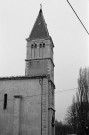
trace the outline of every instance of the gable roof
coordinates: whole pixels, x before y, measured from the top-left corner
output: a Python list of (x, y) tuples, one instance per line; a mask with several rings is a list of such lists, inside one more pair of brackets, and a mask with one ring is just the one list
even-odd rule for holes
[(49, 38), (49, 35), (46, 23), (45, 24), (45, 20), (43, 14), (42, 9), (40, 9), (39, 13), (34, 25), (30, 35), (28, 39), (26, 40), (33, 40), (38, 39)]

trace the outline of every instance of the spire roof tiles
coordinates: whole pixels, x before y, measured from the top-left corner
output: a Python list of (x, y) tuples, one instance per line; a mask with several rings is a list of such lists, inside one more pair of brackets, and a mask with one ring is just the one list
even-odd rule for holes
[(34, 25), (30, 35), (28, 39), (27, 40), (41, 39), (45, 38), (49, 38), (50, 37), (48, 31), (47, 26), (45, 22), (45, 20), (43, 14), (42, 9), (40, 9), (39, 13)]

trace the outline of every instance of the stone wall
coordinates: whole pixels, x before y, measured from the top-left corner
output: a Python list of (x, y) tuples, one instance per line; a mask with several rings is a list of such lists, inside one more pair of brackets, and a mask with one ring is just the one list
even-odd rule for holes
[[(17, 134), (26, 135), (41, 135), (41, 94), (41, 86), (39, 82), (39, 79), (23, 79), (19, 80), (0, 80), (0, 134), (3, 135), (19, 135)], [(7, 95), (7, 104), (6, 109), (3, 108), (4, 102), (4, 96), (5, 92)], [(40, 96), (37, 96), (38, 95)]]

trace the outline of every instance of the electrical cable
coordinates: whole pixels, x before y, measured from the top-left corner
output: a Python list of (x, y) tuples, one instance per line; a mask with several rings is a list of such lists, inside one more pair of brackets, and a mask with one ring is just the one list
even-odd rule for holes
[(72, 6), (68, 0), (67, 1), (73, 11), (80, 22), (87, 33), (89, 36), (89, 32), (88, 31), (81, 20)]
[[(28, 96), (24, 96), (21, 98), (25, 99), (23, 98), (28, 98), (29, 97), (30, 98), (38, 96), (47, 95), (53, 92), (48, 92), (50, 93), (40, 94), (39, 94)], [(79, 88), (74, 88), (70, 89), (67, 89), (59, 91), (61, 90), (57, 91), (54, 92), (56, 94), (60, 93), (65, 92), (76, 90)], [(6, 100), (8, 101), (9, 100), (13, 100), (13, 98), (9, 99)], [(0, 101), (4, 101), (5, 100), (0, 100)]]

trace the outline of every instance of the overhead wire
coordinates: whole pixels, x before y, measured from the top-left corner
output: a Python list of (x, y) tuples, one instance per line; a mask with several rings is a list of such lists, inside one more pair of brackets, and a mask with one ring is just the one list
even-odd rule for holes
[(67, 1), (73, 11), (80, 22), (87, 33), (89, 36), (89, 33), (87, 29), (81, 20), (76, 12), (73, 7), (68, 0)]
[[(30, 98), (38, 96), (47, 95), (53, 92), (46, 92), (48, 93), (41, 94), (37, 94), (25, 96), (21, 97), (24, 99), (25, 98)], [(53, 93), (58, 94), (63, 92), (74, 91), (72, 90), (77, 90), (79, 88), (71, 88), (73, 89), (68, 89), (56, 91)], [(7, 98), (7, 102), (9, 100), (13, 100), (13, 98), (9, 98), (8, 100)], [(2, 100), (0, 100), (0, 101), (4, 101)]]

